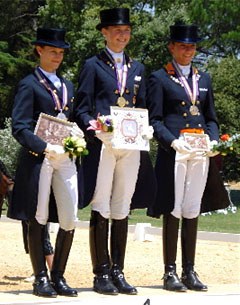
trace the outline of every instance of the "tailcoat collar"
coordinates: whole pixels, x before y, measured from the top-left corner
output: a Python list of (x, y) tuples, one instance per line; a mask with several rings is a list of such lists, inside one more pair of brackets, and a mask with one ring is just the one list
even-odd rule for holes
[[(113, 65), (114, 67), (114, 63), (112, 58), (107, 54), (109, 54), (106, 49), (104, 50), (102, 50), (97, 56), (98, 58), (106, 64), (112, 67)], [(125, 60), (128, 67), (130, 70), (133, 61), (124, 51)]]

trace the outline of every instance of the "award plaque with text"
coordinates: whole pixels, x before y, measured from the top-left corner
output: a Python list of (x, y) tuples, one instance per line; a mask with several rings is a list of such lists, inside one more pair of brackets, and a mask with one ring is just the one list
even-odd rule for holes
[(149, 151), (150, 149), (149, 140), (143, 136), (145, 130), (147, 130), (149, 125), (148, 111), (147, 109), (122, 107), (111, 106), (110, 111), (113, 122), (114, 129), (113, 134), (112, 147), (116, 149), (127, 149), (136, 150)]
[(44, 113), (40, 113), (34, 132), (36, 135), (46, 142), (52, 144), (63, 145), (62, 143), (63, 139), (69, 136), (70, 136), (73, 125), (73, 123), (59, 118), (48, 115)]

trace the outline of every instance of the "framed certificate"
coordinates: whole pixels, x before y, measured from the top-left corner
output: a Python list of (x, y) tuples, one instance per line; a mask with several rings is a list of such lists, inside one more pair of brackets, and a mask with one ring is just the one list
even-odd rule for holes
[(184, 139), (195, 151), (209, 151), (210, 149), (210, 143), (209, 136), (206, 134), (187, 133), (186, 133), (183, 133)]
[(148, 113), (147, 109), (122, 107), (111, 106), (110, 111), (113, 122), (114, 129), (113, 134), (112, 147), (118, 149), (123, 149), (140, 150), (149, 151), (150, 149), (149, 140), (142, 136), (144, 130), (147, 130), (149, 125)]
[(62, 143), (63, 139), (69, 136), (70, 136), (73, 125), (73, 123), (59, 118), (48, 115), (44, 113), (40, 113), (34, 132), (36, 135), (46, 142), (53, 144), (63, 145)]

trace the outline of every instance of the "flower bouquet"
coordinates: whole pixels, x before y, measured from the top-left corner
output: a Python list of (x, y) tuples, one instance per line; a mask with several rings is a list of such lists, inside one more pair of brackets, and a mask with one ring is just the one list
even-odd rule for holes
[(107, 116), (101, 115), (103, 116), (98, 115), (96, 120), (92, 120), (88, 123), (90, 123), (90, 126), (86, 129), (89, 130), (97, 130), (105, 132), (113, 132), (114, 127), (113, 126), (113, 122), (111, 118), (111, 116)]
[(231, 136), (228, 134), (223, 134), (220, 138), (219, 143), (213, 146), (213, 151), (217, 151), (218, 152), (223, 156), (225, 156), (229, 154), (234, 154), (239, 155), (240, 153), (240, 134), (236, 134)]
[(86, 155), (88, 155), (89, 152), (88, 151), (86, 148), (86, 142), (84, 138), (82, 138), (75, 136), (69, 136), (63, 140), (63, 147), (65, 152), (69, 154), (69, 158), (73, 161), (73, 157), (80, 157)]

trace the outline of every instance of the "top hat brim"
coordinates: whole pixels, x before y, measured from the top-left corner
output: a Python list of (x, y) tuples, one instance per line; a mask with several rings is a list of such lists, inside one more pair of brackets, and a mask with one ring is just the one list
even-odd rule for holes
[(169, 37), (169, 41), (176, 42), (180, 42), (188, 44), (192, 44), (197, 43), (203, 40), (202, 38), (194, 38), (196, 39), (188, 38), (176, 39)]
[(132, 26), (133, 25), (129, 22), (123, 23), (125, 22), (116, 22), (112, 23), (99, 23), (96, 27), (97, 30), (101, 31), (101, 29), (109, 26), (113, 26), (124, 25)]
[(53, 42), (48, 41), (44, 40), (37, 40), (30, 43), (33, 45), (49, 46), (59, 48), (66, 49), (70, 48), (70, 44), (65, 42), (59, 41), (58, 43), (57, 41)]

